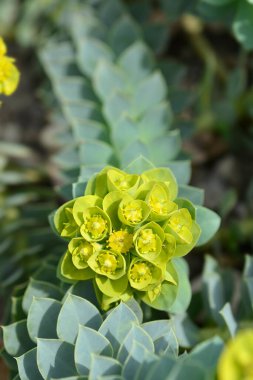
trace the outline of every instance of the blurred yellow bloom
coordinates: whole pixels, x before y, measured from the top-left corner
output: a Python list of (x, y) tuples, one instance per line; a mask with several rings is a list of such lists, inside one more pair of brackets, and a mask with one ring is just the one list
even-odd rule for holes
[(7, 50), (6, 46), (3, 39), (0, 37), (0, 57), (6, 54)]
[(15, 63), (15, 59), (6, 56), (7, 49), (5, 44), (2, 38), (0, 36), (0, 95), (2, 94), (7, 95), (7, 96), (12, 94), (16, 89), (18, 85), (20, 77), (20, 74), (14, 63)]
[(253, 330), (244, 330), (237, 334), (235, 338), (228, 343), (220, 358), (218, 365), (218, 380), (253, 380)]

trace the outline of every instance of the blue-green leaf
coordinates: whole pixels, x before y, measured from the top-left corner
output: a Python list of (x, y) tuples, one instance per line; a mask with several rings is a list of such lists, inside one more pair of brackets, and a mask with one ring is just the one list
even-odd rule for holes
[(40, 373), (37, 364), (37, 348), (33, 348), (33, 349), (27, 352), (23, 355), (17, 358), (17, 362), (19, 374), (21, 380), (43, 380), (43, 378)]
[(102, 318), (99, 312), (95, 306), (88, 301), (80, 297), (70, 294), (69, 294), (66, 299), (59, 314), (57, 326), (57, 333), (60, 339), (70, 343), (74, 343), (76, 339), (79, 329), (79, 325), (83, 325), (97, 330), (100, 326), (102, 322)]
[(56, 286), (52, 284), (43, 281), (39, 281), (32, 279), (31, 279), (25, 292), (22, 305), (24, 311), (27, 313), (31, 305), (33, 298), (36, 297), (41, 298), (39, 297), (48, 298), (52, 298), (60, 301), (63, 295), (62, 291)]
[(78, 60), (79, 66), (82, 71), (89, 76), (92, 76), (94, 69), (100, 60), (113, 61), (113, 53), (106, 44), (96, 39), (92, 38), (87, 38), (83, 39), (78, 39)]
[(114, 309), (105, 320), (99, 329), (99, 332), (107, 338), (111, 343), (115, 353), (116, 355), (120, 346), (120, 345), (125, 337), (128, 333), (131, 328), (133, 323), (138, 324), (139, 322), (137, 317), (133, 311), (124, 303), (119, 303), (121, 304)]
[(61, 307), (62, 306), (60, 302), (52, 299), (46, 298), (34, 298), (28, 313), (27, 320), (27, 326), (29, 334), (32, 340), (36, 342), (36, 338), (57, 338), (56, 329), (57, 320)]
[(80, 159), (80, 163), (84, 165), (100, 165), (112, 162), (114, 158), (113, 156), (113, 152), (112, 147), (108, 144), (104, 142), (97, 140), (85, 140), (87, 141), (81, 143), (79, 149)]
[(190, 180), (191, 174), (191, 164), (190, 160), (178, 160), (176, 161), (171, 161), (165, 166), (168, 166), (173, 172), (177, 180), (178, 184), (183, 185), (188, 184)]
[(235, 334), (237, 329), (237, 323), (233, 315), (230, 303), (226, 303), (222, 309), (221, 308), (220, 313), (223, 318), (230, 333), (231, 337), (234, 337)]
[(40, 339), (40, 337), (37, 341), (37, 361), (39, 370), (42, 376), (45, 380), (49, 380), (55, 377), (59, 379), (64, 377), (73, 376), (77, 375), (74, 359), (74, 346), (66, 342), (61, 341), (56, 339)]
[(120, 67), (127, 73), (129, 81), (134, 85), (139, 82), (147, 76), (153, 70), (154, 64), (154, 59), (152, 54), (146, 46), (141, 42), (136, 42), (124, 51), (120, 57), (118, 62)]
[(252, 4), (251, 4), (246, 1), (239, 1), (237, 11), (236, 17), (232, 26), (235, 35), (239, 42), (243, 45), (246, 50), (252, 50), (253, 48), (252, 36), (253, 30), (253, 9)]
[[(224, 347), (224, 343), (222, 339), (220, 337), (216, 336), (195, 346), (189, 356), (189, 364), (193, 358), (194, 362), (195, 360), (200, 363), (202, 367), (209, 371), (213, 371), (216, 369), (218, 360), (222, 351)], [(187, 357), (186, 360), (187, 362)]]
[(134, 296), (127, 301), (125, 302), (128, 307), (134, 312), (138, 319), (139, 323), (142, 323), (143, 319), (143, 313), (142, 309), (140, 305), (135, 299)]
[(9, 325), (7, 326), (2, 326), (3, 332), (3, 339), (5, 350), (12, 356), (18, 356), (23, 354), (27, 351), (34, 347), (34, 343), (31, 340), (28, 333), (26, 322), (26, 320), (24, 320)]
[(196, 221), (199, 225), (201, 229), (201, 235), (198, 241), (197, 246), (203, 245), (204, 244), (208, 242), (215, 234), (219, 228), (220, 224), (220, 217), (213, 211), (201, 206), (196, 206)]
[(109, 357), (113, 355), (113, 350), (111, 345), (109, 341), (103, 335), (96, 331), (85, 326), (80, 325), (78, 334), (75, 346), (75, 361), (77, 370), (79, 374), (84, 375), (88, 375), (91, 367), (91, 362), (92, 354), (98, 354), (104, 356), (109, 356)]
[(181, 185), (180, 187), (179, 185), (179, 190), (178, 197), (185, 198), (191, 201), (193, 204), (198, 205), (202, 205), (204, 201), (204, 190), (194, 187), (186, 185)]
[(97, 355), (93, 353), (90, 355), (92, 356), (91, 363), (91, 367), (89, 375), (89, 380), (96, 380), (100, 378), (100, 376), (116, 375), (120, 375), (121, 373), (121, 367), (120, 363), (116, 360), (112, 358)]
[(116, 66), (109, 62), (102, 60), (104, 61), (100, 61), (96, 68), (94, 76), (94, 85), (96, 92), (104, 102), (113, 92), (118, 91), (123, 91), (126, 86), (126, 77), (124, 77), (124, 73)]
[(68, 76), (70, 77), (61, 78), (54, 82), (55, 89), (56, 93), (63, 102), (66, 101), (72, 101), (84, 99), (94, 101), (96, 101), (96, 97), (91, 87), (88, 83), (84, 78), (80, 76), (72, 77)]
[(148, 351), (145, 347), (138, 342), (134, 341), (132, 345), (131, 351), (128, 356), (123, 366), (122, 374), (125, 379), (133, 379), (137, 371), (140, 370), (142, 365), (145, 363), (153, 362), (156, 358), (154, 354), (153, 353)]
[(155, 351), (156, 354), (169, 353), (173, 355), (178, 356), (179, 345), (174, 331), (172, 327), (172, 324), (170, 320), (160, 320), (156, 321), (152, 321), (142, 324), (142, 328), (151, 336), (154, 343)]
[(141, 38), (141, 31), (136, 23), (128, 16), (130, 15), (124, 15), (114, 24), (110, 31), (109, 38), (109, 43), (113, 50), (117, 55), (123, 52), (126, 48), (132, 44), (137, 40)]
[(167, 87), (163, 77), (159, 71), (157, 71), (143, 80), (136, 89), (133, 98), (133, 109), (134, 115), (140, 115), (146, 111), (150, 108), (158, 104), (165, 99), (167, 92)]
[(178, 342), (181, 347), (189, 348), (195, 345), (199, 340), (199, 330), (198, 328), (191, 320), (187, 315), (188, 314), (183, 314), (181, 315), (176, 315), (171, 317), (173, 327), (175, 331)]
[(117, 359), (123, 364), (131, 353), (133, 347), (133, 343), (136, 342), (140, 343), (146, 350), (152, 353), (154, 352), (154, 345), (152, 340), (148, 333), (140, 327), (136, 325), (133, 325), (131, 329), (123, 341), (119, 349), (118, 356), (117, 354)]

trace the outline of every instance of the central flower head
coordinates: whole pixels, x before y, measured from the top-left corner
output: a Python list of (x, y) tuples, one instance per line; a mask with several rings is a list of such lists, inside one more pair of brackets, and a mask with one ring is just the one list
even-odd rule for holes
[(124, 230), (119, 230), (121, 231), (116, 231), (111, 234), (108, 240), (108, 247), (112, 249), (114, 251), (120, 253), (127, 253), (130, 249), (132, 247), (133, 241), (133, 235)]
[(187, 199), (177, 198), (177, 186), (176, 181), (169, 169), (164, 168), (148, 170), (142, 174), (128, 174), (119, 169), (108, 166), (89, 180), (84, 194), (62, 205), (54, 215), (54, 223), (59, 234), (69, 240), (68, 249), (60, 263), (61, 276), (75, 280), (93, 279), (96, 292), (103, 307), (107, 308), (112, 304), (121, 300), (125, 301), (135, 294), (148, 304), (152, 303), (156, 298), (163, 297), (167, 288), (162, 286), (164, 282), (177, 286), (177, 273), (172, 261), (173, 257), (182, 256), (189, 252), (197, 241), (200, 231), (195, 219), (195, 213), (193, 205)]
[(141, 229), (138, 239), (138, 243), (137, 241), (138, 248), (141, 253), (155, 252), (157, 249), (157, 241), (156, 236), (153, 232), (152, 229), (143, 229), (142, 231)]

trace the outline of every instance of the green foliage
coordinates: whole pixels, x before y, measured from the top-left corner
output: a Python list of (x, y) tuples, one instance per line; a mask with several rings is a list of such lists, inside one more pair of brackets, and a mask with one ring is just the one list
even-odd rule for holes
[(214, 0), (203, 0), (199, 7), (200, 15), (210, 20), (214, 21), (218, 20), (228, 22), (232, 29), (233, 33), (236, 38), (242, 45), (246, 50), (252, 50), (253, 46), (251, 37), (253, 29), (252, 30), (253, 18), (253, 8), (251, 0), (241, 0), (237, 1), (231, 0), (218, 1)]
[[(21, 380), (56, 379), (72, 378), (79, 379), (88, 377), (93, 379), (106, 378), (134, 379), (184, 379), (186, 367), (189, 376), (199, 375), (201, 379), (207, 379), (214, 370), (220, 352), (222, 348), (222, 341), (216, 338), (199, 345), (188, 355), (179, 356), (179, 344), (175, 334), (174, 320), (160, 320), (143, 323), (142, 311), (138, 303), (132, 299), (125, 303), (120, 304), (108, 314), (102, 316), (98, 309), (89, 301), (96, 296), (91, 294), (86, 283), (80, 283), (67, 288), (65, 296), (59, 287), (59, 298), (46, 291), (42, 296), (36, 296), (36, 289), (32, 300), (25, 292), (23, 299), (24, 306), (29, 299), (29, 307), (24, 309), (23, 314), (18, 316), (18, 321), (7, 326), (3, 327), (3, 338), (6, 352), (4, 356), (9, 359), (15, 355), (17, 363), (13, 362), (12, 367)], [(46, 288), (48, 274), (46, 266), (33, 277), (42, 279), (40, 288)]]
[[(82, 167), (80, 179), (85, 181), (88, 176), (86, 172), (90, 173), (100, 170), (105, 163), (112, 164), (124, 168), (133, 160), (142, 155), (150, 160), (155, 165), (173, 165), (173, 160), (178, 155), (180, 148), (180, 139), (177, 131), (169, 132), (172, 125), (171, 109), (167, 101), (165, 80), (155, 68), (155, 62), (152, 53), (143, 42), (141, 30), (133, 34), (130, 40), (123, 39), (119, 33), (113, 31), (119, 28), (123, 30), (138, 30), (137, 25), (120, 2), (118, 13), (113, 17), (111, 10), (114, 6), (110, 1), (94, 9), (87, 5), (70, 15), (69, 27), (76, 50), (70, 41), (63, 43), (53, 43), (43, 50), (41, 54), (45, 69), (49, 75), (67, 121), (74, 132), (73, 150), (73, 161), (67, 153), (64, 161), (64, 153), (60, 153), (61, 168), (71, 170), (76, 169), (76, 153)], [(85, 134), (88, 125), (94, 126), (94, 134), (90, 136)], [(184, 178), (189, 178), (184, 162), (180, 171), (184, 171)], [(84, 17), (89, 18), (89, 25), (84, 25), (82, 21)], [(110, 28), (104, 15), (110, 15)], [(80, 83), (85, 83), (85, 89), (80, 90)], [(71, 66), (75, 74), (68, 73)], [(66, 85), (68, 89), (66, 100)]]
[[(206, 339), (216, 334), (227, 340), (235, 337), (238, 332), (246, 328), (251, 326), (253, 313), (252, 302), (252, 284), (253, 264), (251, 256), (246, 255), (243, 273), (240, 277), (236, 271), (230, 268), (221, 269), (216, 260), (210, 256), (206, 256), (200, 287), (198, 291), (194, 293), (187, 315), (176, 315), (172, 317), (175, 328), (175, 332), (180, 346), (189, 348), (194, 347), (199, 340)], [(205, 324), (202, 328), (198, 327), (196, 322), (201, 314), (205, 319)]]
[[(223, 347), (223, 340), (195, 326), (195, 320), (185, 313), (191, 298), (188, 267), (183, 259), (174, 257), (186, 255), (196, 244), (204, 244), (211, 239), (219, 227), (220, 219), (215, 213), (203, 207), (203, 191), (188, 185), (191, 173), (190, 162), (181, 152), (180, 132), (173, 128), (181, 121), (180, 115), (191, 103), (192, 96), (179, 90), (178, 83), (185, 69), (172, 62), (162, 64), (154, 55), (165, 50), (167, 39), (167, 21), (152, 22), (154, 8), (150, 2), (125, 4), (124, 2), (107, 0), (78, 2), (40, 2), (41, 7), (27, 1), (23, 25), (19, 24), (20, 38), (29, 45), (30, 37), (37, 34), (36, 19), (44, 20), (39, 40), (55, 29), (55, 34), (40, 51), (40, 58), (51, 82), (54, 101), (53, 118), (61, 127), (50, 138), (60, 149), (54, 160), (62, 186), (60, 192), (67, 201), (50, 219), (52, 229), (66, 239), (62, 244), (48, 234), (33, 238), (32, 245), (43, 259), (47, 253), (51, 256), (33, 275), (27, 287), (15, 288), (11, 304), (11, 324), (3, 328), (4, 349), (2, 354), (12, 370), (15, 380), (64, 379), (136, 379), (215, 380), (216, 365)], [(218, 324), (215, 334), (233, 337), (243, 319), (252, 317), (251, 259), (247, 261), (241, 288), (246, 301), (236, 311), (232, 305), (233, 274), (221, 270), (212, 259), (207, 259), (203, 280), (203, 296), (195, 295), (189, 311), (191, 317), (196, 299), (205, 304), (205, 313), (211, 326)], [(130, 264), (122, 251), (117, 254), (119, 270), (109, 278), (97, 265), (98, 247), (108, 254), (108, 237), (122, 228), (133, 234), (134, 251), (131, 255), (131, 265), (145, 260), (157, 269), (150, 287), (130, 288), (127, 274)], [(187, 215), (177, 215), (180, 226), (191, 224), (190, 230), (178, 231), (176, 222), (165, 231), (172, 243), (172, 260), (151, 258), (138, 245), (146, 222), (158, 245), (165, 245), (163, 222), (185, 209)], [(149, 172), (160, 166), (170, 175), (170, 179), (158, 178), (158, 196), (172, 203), (175, 209), (164, 219), (147, 205), (156, 184), (144, 188), (137, 199), (132, 199), (140, 188), (140, 176), (150, 182)], [(144, 322), (140, 305), (132, 298), (132, 290), (146, 303), (143, 307), (148, 316), (149, 306), (170, 312), (170, 319)], [(176, 20), (182, 13), (191, 11), (195, 3), (162, 1), (163, 7), (169, 11), (172, 20)], [(90, 233), (84, 221), (93, 217), (105, 220), (106, 230), (95, 236)], [(130, 198), (141, 210), (142, 216), (140, 223), (128, 219), (125, 209)], [(41, 222), (48, 210), (44, 205), (42, 210), (32, 209), (33, 220)], [(119, 169), (124, 170), (123, 181), (127, 179), (128, 195), (119, 186), (117, 175), (123, 175)], [(231, 103), (235, 101), (234, 87), (238, 80), (232, 78), (227, 87), (231, 95)], [(166, 278), (156, 298), (149, 295), (162, 278)], [(93, 255), (87, 264), (81, 255), (92, 247)], [(100, 314), (99, 305), (106, 309), (116, 302), (118, 306), (106, 314)], [(56, 276), (59, 254), (67, 250), (60, 262)], [(101, 172), (105, 166), (110, 166), (111, 173)], [(37, 228), (33, 225), (33, 229), (25, 235), (30, 237)], [(180, 354), (186, 347), (190, 353)], [(113, 172), (111, 164), (119, 168)], [(241, 35), (246, 34), (239, 25)], [(169, 194), (166, 185), (170, 181)], [(36, 256), (33, 266), (39, 262)], [(199, 240), (199, 225), (202, 232)]]
[(44, 171), (36, 169), (31, 163), (36, 158), (33, 151), (21, 145), (4, 143), (2, 142), (0, 146), (0, 174), (1, 178), (0, 191), (0, 235), (1, 239), (0, 250), (0, 289), (1, 293), (5, 292), (11, 288), (14, 284), (24, 281), (37, 267), (39, 261), (54, 249), (56, 253), (61, 251), (62, 244), (52, 233), (48, 224), (48, 213), (56, 206), (55, 197), (47, 184), (48, 178)]
[[(138, 165), (138, 173), (153, 166), (165, 166), (172, 169), (179, 184), (179, 194), (185, 196), (189, 199), (201, 204), (203, 200), (200, 190), (185, 186), (189, 180), (190, 175), (189, 162), (178, 155), (180, 151), (180, 138), (177, 130), (170, 131), (172, 124), (172, 113), (167, 98), (166, 83), (160, 72), (155, 69), (155, 58), (152, 53), (141, 39), (141, 33), (134, 37), (134, 41), (122, 42), (122, 38), (117, 39), (117, 50), (112, 42), (111, 30), (107, 26), (108, 21), (98, 17), (105, 14), (113, 17), (110, 11), (113, 7), (110, 1), (94, 9), (87, 5), (70, 15), (69, 27), (76, 49), (71, 41), (60, 43), (51, 42), (41, 53), (42, 62), (51, 80), (71, 132), (65, 148), (63, 147), (56, 158), (57, 162), (66, 173), (70, 180), (75, 181), (80, 167), (79, 182), (86, 182), (92, 174), (102, 169), (105, 164), (113, 164), (123, 169), (128, 166), (127, 171), (136, 171), (133, 165)], [(118, 27), (125, 25), (126, 17), (132, 28), (136, 28), (134, 21), (127, 13), (122, 4), (116, 19), (109, 19)], [(218, 225), (218, 221), (213, 223), (214, 229), (206, 240), (214, 233)], [(84, 17), (89, 18), (89, 25), (84, 25), (82, 21)], [(71, 190), (69, 190), (64, 194), (70, 199)], [(104, 34), (97, 33), (100, 29), (104, 30)], [(64, 135), (70, 130), (66, 127)]]
[(160, 0), (160, 4), (162, 9), (167, 15), (169, 22), (176, 21), (183, 15), (188, 13), (197, 14), (203, 21), (218, 23), (216, 22), (222, 23), (226, 26), (230, 27), (233, 34), (237, 41), (242, 45), (245, 50), (250, 51), (253, 49), (253, 45), (251, 37), (253, 29), (253, 6), (251, 0), (203, 0), (199, 1), (193, 0), (192, 1), (182, 0), (175, 2), (172, 0)]

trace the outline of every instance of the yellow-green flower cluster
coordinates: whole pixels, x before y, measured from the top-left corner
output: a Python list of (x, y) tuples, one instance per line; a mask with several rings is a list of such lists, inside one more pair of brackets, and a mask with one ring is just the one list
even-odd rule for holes
[(68, 202), (58, 209), (54, 218), (55, 227), (60, 235), (69, 240), (68, 249), (61, 261), (59, 268), (60, 276), (70, 281), (93, 279), (98, 297), (104, 309), (112, 303), (121, 299), (126, 300), (134, 293), (145, 300), (145, 296), (151, 304), (160, 294), (162, 284), (166, 282), (177, 285), (177, 278), (170, 261), (176, 257), (183, 256), (191, 250), (198, 240), (200, 233), (199, 227), (195, 221), (195, 209), (189, 201), (177, 198), (178, 186), (173, 173), (167, 168), (152, 169), (139, 175), (128, 174), (114, 167), (106, 167), (89, 181), (86, 188), (85, 195)]
[(253, 380), (253, 329), (247, 329), (239, 332), (234, 339), (230, 340), (224, 350), (220, 358), (218, 365), (218, 380)]
[(6, 55), (7, 53), (7, 49), (5, 44), (2, 38), (0, 36), (0, 94), (6, 95), (8, 96), (12, 94), (16, 89), (18, 85), (20, 77), (20, 74), (18, 70), (15, 65), (15, 59), (12, 58)]

